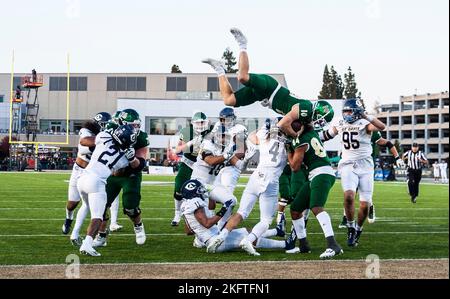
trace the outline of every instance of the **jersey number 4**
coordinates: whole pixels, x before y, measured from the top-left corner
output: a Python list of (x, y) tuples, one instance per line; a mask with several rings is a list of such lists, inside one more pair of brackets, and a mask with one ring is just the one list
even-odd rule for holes
[(108, 148), (113, 151), (105, 151), (101, 153), (98, 159), (99, 162), (109, 167), (110, 169), (114, 167), (114, 166), (120, 159), (124, 154), (125, 153), (120, 153), (111, 163), (108, 158), (109, 157), (105, 157), (105, 159), (102, 158), (105, 156), (107, 156), (112, 157), (118, 153), (120, 151), (113, 145), (112, 145)]
[(344, 145), (344, 147), (346, 150), (353, 149), (358, 149), (360, 146), (360, 144), (358, 140), (357, 141), (358, 132), (343, 132), (342, 136), (342, 140)]

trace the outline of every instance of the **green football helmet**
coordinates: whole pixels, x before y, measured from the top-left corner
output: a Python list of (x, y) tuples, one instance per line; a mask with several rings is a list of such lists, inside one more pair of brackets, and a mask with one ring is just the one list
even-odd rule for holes
[(324, 127), (331, 122), (334, 116), (334, 111), (332, 106), (328, 102), (323, 100), (319, 100), (313, 104), (313, 109), (312, 122), (315, 129), (320, 129)]
[(139, 115), (137, 111), (133, 109), (125, 109), (120, 112), (119, 117), (119, 122), (121, 122), (120, 125), (125, 125), (129, 124), (133, 126), (138, 134), (140, 131), (141, 121), (139, 117)]
[(120, 115), (122, 111), (118, 110), (118, 112), (117, 110), (113, 116), (112, 115), (112, 119), (111, 121), (116, 124), (121, 125), (120, 120)]
[(191, 123), (193, 126), (194, 131), (199, 134), (205, 131), (209, 128), (209, 121), (205, 113), (201, 112), (197, 112), (192, 116)]

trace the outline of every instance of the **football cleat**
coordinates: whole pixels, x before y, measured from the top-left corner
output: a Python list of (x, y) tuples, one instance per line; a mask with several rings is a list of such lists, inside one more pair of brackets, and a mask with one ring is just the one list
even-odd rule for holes
[(310, 247), (308, 242), (306, 238), (298, 240), (300, 241), (300, 243), (299, 252), (302, 253), (311, 253), (311, 247)]
[(248, 42), (247, 38), (245, 36), (240, 29), (236, 28), (231, 28), (230, 31), (233, 36), (240, 46), (242, 45), (246, 45)]
[(361, 231), (356, 231), (355, 238), (355, 246), (358, 246), (359, 244), (359, 240), (362, 233), (362, 229)]
[(83, 243), (79, 250), (81, 254), (83, 254), (95, 257), (101, 256), (102, 255), (93, 248), (94, 247), (88, 246)]
[(138, 245), (142, 245), (144, 244), (146, 240), (146, 236), (143, 223), (140, 223), (142, 224), (138, 226), (134, 226), (134, 230), (136, 235), (136, 242)]
[(178, 226), (181, 219), (181, 216), (179, 215), (175, 215), (172, 221), (171, 222), (171, 226)]
[(357, 246), (356, 239), (356, 229), (352, 227), (349, 227), (348, 229), (347, 240), (347, 244), (348, 246), (353, 247)]
[(339, 247), (333, 249), (332, 248), (328, 248), (320, 255), (320, 259), (328, 259), (333, 258), (333, 257), (344, 253), (344, 251)]
[(81, 247), (83, 239), (80, 237), (79, 237), (75, 239), (70, 239), (70, 241), (72, 245), (77, 247)]
[(368, 223), (372, 224), (373, 223), (374, 223), (376, 218), (375, 215), (375, 210), (373, 205), (371, 205), (369, 209), (368, 218)]
[(62, 227), (62, 233), (66, 235), (67, 234), (70, 232), (72, 222), (74, 221), (70, 219), (65, 219), (65, 222)]
[(98, 235), (97, 235), (95, 239), (93, 241), (92, 247), (96, 248), (97, 247), (105, 247), (107, 244), (107, 239), (106, 237), (102, 237)]
[(245, 251), (249, 254), (255, 256), (260, 256), (260, 255), (255, 249), (253, 246), (253, 244), (245, 238), (240, 242), (239, 246)]
[(193, 247), (198, 248), (203, 248), (206, 246), (196, 237), (195, 236), (193, 243)]
[(341, 228), (347, 228), (347, 217), (344, 215), (341, 222), (338, 227)]
[(112, 232), (121, 230), (123, 227), (124, 226), (117, 224), (119, 223), (111, 223), (109, 227), (109, 230)]
[(224, 241), (224, 239), (219, 235), (212, 237), (211, 240), (207, 246), (207, 252), (210, 253), (215, 253), (220, 246)]
[(286, 245), (285, 246), (286, 253), (289, 254), (299, 253), (300, 251), (301, 250), (297, 247), (295, 247), (295, 245), (297, 238), (292, 236), (294, 234), (291, 234), (288, 239), (285, 240)]
[(411, 202), (415, 204), (416, 202), (416, 197), (414, 196), (411, 197)]
[(221, 61), (210, 58), (206, 58), (201, 61), (203, 63), (208, 64), (217, 72), (225, 72), (225, 64)]

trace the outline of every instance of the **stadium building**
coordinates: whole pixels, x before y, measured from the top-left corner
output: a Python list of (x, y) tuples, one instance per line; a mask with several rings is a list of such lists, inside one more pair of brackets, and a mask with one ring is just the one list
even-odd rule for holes
[[(66, 138), (66, 132), (69, 132), (69, 145), (60, 147), (66, 152), (75, 151), (78, 140), (77, 134), (84, 120), (92, 118), (95, 113), (105, 111), (112, 114), (117, 110), (128, 108), (137, 109), (143, 122), (142, 127), (149, 134), (151, 157), (159, 161), (164, 159), (168, 145), (174, 143), (174, 135), (183, 127), (187, 125), (194, 111), (203, 110), (212, 121), (217, 121), (219, 112), (224, 107), (220, 95), (217, 75), (209, 73), (72, 73), (69, 80), (70, 98), (70, 110), (68, 126), (66, 121), (67, 97), (67, 73), (44, 73), (39, 75), (44, 85), (38, 89), (37, 141), (64, 142)], [(236, 109), (238, 120), (247, 126), (250, 131), (263, 124), (265, 118), (278, 116), (274, 112), (258, 104)], [(0, 75), (0, 138), (8, 134), (9, 122), (11, 75), (4, 73)], [(21, 129), (26, 121), (26, 102), (34, 100), (34, 89), (28, 98), (27, 90), (23, 90), (21, 107), (15, 120)], [(13, 80), (13, 89), (24, 83), (29, 74), (15, 74)], [(327, 151), (337, 154), (339, 142), (335, 140), (326, 144)], [(230, 74), (229, 79), (234, 91), (241, 87), (235, 74)], [(271, 74), (282, 86), (287, 86), (284, 74)], [(331, 101), (336, 111), (341, 111), (342, 101)], [(15, 135), (21, 140), (27, 139), (21, 130)]]
[(378, 109), (377, 117), (387, 125), (386, 130), (382, 133), (388, 140), (398, 140), (404, 151), (410, 150), (413, 142), (417, 142), (422, 150), (427, 156), (431, 163), (449, 158), (449, 94), (447, 90), (446, 92), (407, 96), (401, 96), (398, 104), (381, 105)]

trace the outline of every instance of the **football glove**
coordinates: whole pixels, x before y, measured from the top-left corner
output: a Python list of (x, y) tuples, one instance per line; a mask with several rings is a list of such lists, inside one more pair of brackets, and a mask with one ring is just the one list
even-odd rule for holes
[(405, 167), (405, 163), (404, 162), (400, 157), (396, 157), (396, 166), (399, 168), (403, 168)]
[(129, 148), (124, 151), (125, 156), (130, 162), (134, 160), (135, 156), (135, 149), (132, 147)]

